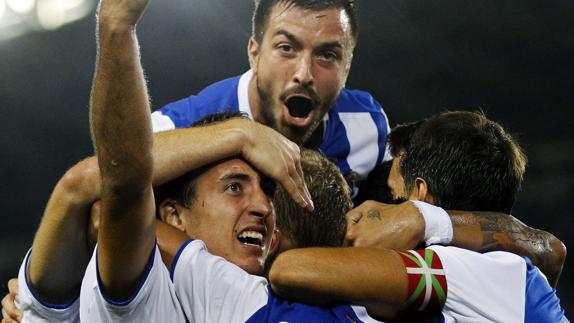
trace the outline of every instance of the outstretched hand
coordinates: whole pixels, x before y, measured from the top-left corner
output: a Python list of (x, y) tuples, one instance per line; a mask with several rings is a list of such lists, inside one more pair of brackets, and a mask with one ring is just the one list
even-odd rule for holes
[(18, 301), (18, 278), (13, 278), (8, 281), (8, 287), (9, 293), (3, 298), (1, 302), (2, 306), (2, 323), (14, 323), (21, 322), (22, 318), (22, 311), (18, 309), (15, 303)]
[(273, 129), (255, 122), (250, 121), (247, 127), (245, 127), (248, 141), (243, 145), (242, 152), (242, 156), (260, 171), (279, 183), (290, 195), (296, 203), (310, 211), (314, 210), (313, 203), (309, 192), (304, 180), (300, 159), (300, 147)]
[(347, 231), (345, 239), (345, 243), (352, 246), (384, 248), (398, 250), (413, 249), (423, 241), (425, 228), (425, 222), (417, 207), (410, 200), (397, 205), (380, 203), (373, 201), (366, 201), (346, 214), (347, 224)]

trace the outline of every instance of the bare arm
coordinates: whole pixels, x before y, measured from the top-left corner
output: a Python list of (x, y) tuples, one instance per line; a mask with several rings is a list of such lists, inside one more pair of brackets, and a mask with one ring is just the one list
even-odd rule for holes
[(98, 52), (90, 105), (92, 138), (94, 143), (102, 180), (100, 224), (98, 236), (98, 267), (103, 289), (107, 295), (115, 299), (124, 299), (130, 296), (135, 289), (147, 263), (154, 246), (155, 236), (155, 215), (152, 188), (152, 171), (153, 167), (150, 107), (144, 78), (139, 58), (139, 50), (134, 28), (149, 1), (128, 0), (114, 1), (102, 0), (99, 7), (98, 36)]
[(55, 304), (65, 304), (73, 301), (78, 294), (81, 281), (91, 254), (87, 241), (88, 214), (92, 203), (99, 197), (100, 191), (98, 173), (93, 160), (84, 160), (73, 167), (61, 178), (55, 187), (45, 209), (42, 221), (34, 239), (33, 245), (28, 268), (28, 278), (32, 288), (44, 301)]
[(489, 212), (449, 211), (454, 230), (452, 245), (481, 252), (500, 250), (511, 252), (523, 256), (527, 256), (547, 277), (551, 286), (556, 287), (559, 278), (565, 261), (566, 253), (566, 246), (553, 235), (545, 231), (529, 227), (511, 215)]
[[(561, 272), (566, 257), (566, 249), (563, 243), (551, 234), (544, 231), (531, 228), (510, 215), (500, 213), (490, 212), (447, 211), (453, 224), (453, 239), (450, 244), (459, 247), (479, 252), (486, 252), (496, 250), (505, 251), (528, 257), (548, 278), (551, 285), (555, 287)], [(371, 201), (367, 201), (347, 214), (347, 227), (346, 244), (357, 246), (387, 248), (395, 250), (411, 249), (416, 247), (423, 242), (425, 225), (418, 209), (411, 202), (406, 202), (399, 205), (392, 205)]]
[(197, 167), (228, 157), (240, 155), (262, 172), (276, 181), (290, 194), (295, 202), (311, 211), (313, 207), (310, 195), (303, 179), (303, 174), (300, 163), (300, 152), (298, 146), (273, 129), (249, 120), (237, 118), (212, 125), (178, 129), (155, 134), (154, 143), (154, 154), (156, 165), (154, 172), (154, 184), (159, 184), (179, 176), (190, 170), (190, 162)]
[(327, 305), (339, 302), (346, 302), (365, 306), (371, 315), (380, 319), (387, 319), (394, 318), (397, 312), (405, 306), (407, 297), (408, 281), (405, 266), (402, 260), (396, 252), (387, 249), (361, 248), (303, 248), (289, 250), (279, 255), (273, 264), (269, 275), (269, 279), (274, 292), (282, 297), (316, 305)]

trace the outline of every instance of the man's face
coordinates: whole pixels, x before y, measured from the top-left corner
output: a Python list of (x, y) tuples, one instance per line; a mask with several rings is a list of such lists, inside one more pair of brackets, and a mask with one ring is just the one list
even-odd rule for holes
[(393, 200), (396, 203), (404, 202), (408, 199), (406, 193), (404, 179), (401, 173), (400, 168), (400, 164), (403, 157), (403, 153), (400, 153), (399, 155), (393, 158), (392, 163), (391, 169), (387, 181), (387, 183), (390, 189)]
[(341, 9), (331, 9), (319, 11), (305, 10), (295, 6), (278, 3), (271, 11), (262, 40), (260, 45), (253, 37), (249, 44), (250, 63), (252, 68), (259, 98), (259, 121), (277, 130), (288, 138), (298, 143), (305, 142), (324, 116), (328, 112), (346, 81), (351, 63), (354, 44), (347, 14)]
[(240, 159), (232, 159), (223, 162), (209, 169), (197, 178), (195, 186), (196, 195), (193, 203), (188, 212), (184, 215), (186, 232), (193, 237), (204, 241), (208, 249), (212, 254), (220, 256), (253, 274), (261, 274), (263, 263), (268, 254), (275, 227), (275, 215), (269, 196), (273, 194), (275, 184), (267, 178), (263, 177), (248, 164)]

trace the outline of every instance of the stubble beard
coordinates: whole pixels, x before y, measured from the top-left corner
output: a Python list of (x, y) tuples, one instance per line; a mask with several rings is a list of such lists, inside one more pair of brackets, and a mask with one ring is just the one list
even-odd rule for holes
[(259, 98), (259, 110), (262, 123), (274, 129), (279, 132), (290, 140), (300, 145), (301, 145), (311, 138), (314, 132), (322, 121), (323, 118), (333, 105), (337, 96), (330, 98), (320, 105), (312, 109), (318, 110), (320, 115), (312, 122), (310, 126), (306, 128), (294, 127), (286, 125), (282, 125), (281, 122), (276, 120), (273, 113), (273, 109), (280, 109), (279, 102), (275, 102), (270, 94), (261, 85), (259, 79), (256, 80), (256, 85)]

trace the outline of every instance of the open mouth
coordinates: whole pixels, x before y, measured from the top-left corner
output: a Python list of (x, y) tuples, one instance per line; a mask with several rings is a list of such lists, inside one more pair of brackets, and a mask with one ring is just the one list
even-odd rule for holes
[(264, 236), (261, 232), (247, 230), (240, 233), (237, 238), (240, 242), (246, 245), (256, 246), (261, 247), (263, 246), (263, 242)]
[(291, 116), (297, 118), (307, 118), (313, 109), (314, 104), (311, 99), (303, 96), (294, 95), (288, 98), (285, 102), (285, 104)]

